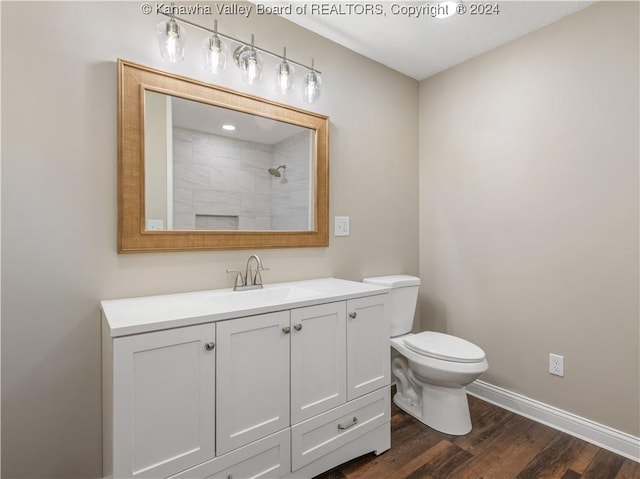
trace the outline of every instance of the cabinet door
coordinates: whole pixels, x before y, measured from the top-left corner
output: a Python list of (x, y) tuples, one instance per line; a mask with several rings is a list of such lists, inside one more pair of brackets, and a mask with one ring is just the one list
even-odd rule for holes
[(289, 337), (289, 311), (279, 312), (219, 322), (216, 324), (218, 341), (217, 352), (217, 389), (216, 410), (218, 419), (216, 435), (217, 446), (216, 453), (220, 455), (285, 428), (289, 426)]
[(347, 399), (351, 400), (390, 384), (390, 302), (388, 294), (379, 295), (355, 299), (347, 301)]
[(165, 477), (214, 457), (214, 422), (215, 352), (213, 348), (216, 330), (212, 323), (115, 339), (113, 364), (114, 406), (113, 440), (114, 454), (114, 477), (125, 478), (133, 477), (150, 478)]
[(346, 302), (337, 302), (291, 310), (291, 423), (295, 424), (346, 402)]

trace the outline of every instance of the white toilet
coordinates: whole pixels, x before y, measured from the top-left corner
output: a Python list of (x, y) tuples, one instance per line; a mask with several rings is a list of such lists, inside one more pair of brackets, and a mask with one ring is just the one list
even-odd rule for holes
[(411, 333), (420, 282), (419, 278), (405, 275), (365, 278), (363, 282), (391, 287), (392, 318), (391, 335), (392, 358), (391, 371), (396, 381), (397, 391), (393, 399), (396, 405), (430, 427), (447, 434), (464, 435), (471, 431), (472, 427), (465, 387), (476, 379), (489, 368), (483, 350), (474, 344), (458, 337), (436, 332)]

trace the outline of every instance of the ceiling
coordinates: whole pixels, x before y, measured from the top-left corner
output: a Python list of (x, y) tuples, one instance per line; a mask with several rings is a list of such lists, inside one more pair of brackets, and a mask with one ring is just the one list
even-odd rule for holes
[[(304, 131), (309, 131), (307, 128), (260, 116), (202, 103), (184, 98), (172, 96), (171, 106), (173, 126), (251, 142), (269, 145), (274, 145)], [(228, 132), (222, 128), (223, 125), (233, 125), (236, 129)], [(161, 93), (147, 91), (148, 95), (165, 95)]]
[[(286, 14), (282, 16), (303, 27), (417, 80), (421, 80), (529, 33), (595, 3), (591, 1), (538, 1), (490, 0), (489, 4), (497, 6), (499, 11), (490, 15), (471, 15), (470, 11), (476, 3), (464, 1), (467, 14), (440, 19), (423, 14), (418, 17), (403, 14), (400, 8), (411, 6), (418, 9), (424, 5), (436, 5), (435, 0), (431, 2), (415, 1), (368, 3), (327, 2), (323, 4), (332, 6), (330, 10), (307, 15)], [(378, 5), (379, 11), (373, 14), (348, 14), (349, 8), (362, 10), (367, 5)], [(322, 58), (317, 58), (316, 65), (322, 70)], [(293, 5), (303, 5), (307, 2), (294, 2)]]

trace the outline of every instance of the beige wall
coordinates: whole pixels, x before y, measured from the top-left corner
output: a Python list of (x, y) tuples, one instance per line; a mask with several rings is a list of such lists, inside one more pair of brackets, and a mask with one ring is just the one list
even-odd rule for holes
[[(263, 278), (267, 282), (331, 276), (357, 280), (365, 276), (394, 273), (418, 274), (418, 155), (417, 120), (418, 83), (283, 20), (266, 16), (249, 18), (221, 17), (219, 28), (224, 32), (247, 40), (253, 31), (257, 44), (278, 52), (286, 44), (289, 57), (308, 62), (313, 57), (325, 75), (321, 100), (310, 107), (296, 97), (290, 103), (330, 115), (330, 214), (351, 216), (351, 237), (330, 239), (329, 248), (255, 251), (117, 255), (116, 250), (116, 63), (118, 57), (205, 80), (199, 61), (200, 33), (188, 30), (188, 57), (183, 64), (171, 65), (159, 58), (155, 29), (159, 17), (140, 14), (140, 2), (67, 2), (19, 3), (1, 2), (3, 35), (2, 66), (2, 233), (2, 436), (3, 477), (94, 478), (101, 475), (101, 416), (99, 300), (104, 299), (232, 286), (233, 278), (225, 274), (225, 269), (242, 267), (250, 253), (259, 253), (270, 270)], [(270, 75), (276, 62), (268, 60), (265, 81), (256, 89), (241, 85), (234, 64), (217, 83), (274, 99)], [(212, 23), (210, 17), (195, 20)]]
[[(638, 285), (639, 31), (638, 2), (602, 3), (588, 8), (554, 24), (420, 83), (420, 272), (423, 282), (421, 299), (422, 327), (451, 332), (476, 342), (486, 350), (490, 367), (483, 380), (636, 436), (640, 433), (640, 379)], [(560, 378), (547, 373), (549, 352), (565, 355), (565, 378)]]

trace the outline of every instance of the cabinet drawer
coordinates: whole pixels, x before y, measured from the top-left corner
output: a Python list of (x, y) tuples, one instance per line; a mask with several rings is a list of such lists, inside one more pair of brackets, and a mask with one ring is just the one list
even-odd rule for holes
[(259, 478), (272, 479), (286, 476), (290, 471), (290, 431), (287, 429), (255, 442), (195, 467), (173, 476), (168, 479), (205, 479), (222, 478), (226, 479), (230, 477), (234, 479), (250, 478), (255, 479)]
[(389, 387), (385, 387), (364, 396), (292, 427), (292, 472), (312, 462), (383, 424), (390, 421), (390, 392)]

